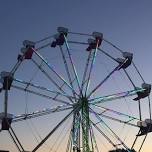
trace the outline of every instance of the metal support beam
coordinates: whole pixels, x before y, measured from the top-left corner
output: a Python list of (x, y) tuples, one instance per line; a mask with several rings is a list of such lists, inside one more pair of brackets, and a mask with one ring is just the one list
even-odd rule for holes
[(82, 104), (82, 142), (83, 152), (88, 152), (90, 151), (89, 144), (89, 130), (90, 126), (89, 119), (89, 110), (88, 99), (85, 97), (84, 96), (81, 100)]

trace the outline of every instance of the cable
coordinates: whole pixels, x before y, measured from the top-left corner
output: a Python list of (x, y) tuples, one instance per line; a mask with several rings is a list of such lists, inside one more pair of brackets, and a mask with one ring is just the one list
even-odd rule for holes
[(134, 83), (129, 75), (125, 69), (123, 69), (125, 73), (130, 81), (134, 88), (135, 90), (136, 88), (136, 87)]
[(139, 152), (140, 152), (147, 137), (149, 132), (152, 128), (152, 124), (151, 115), (151, 106), (150, 97), (148, 96), (149, 110), (150, 124), (150, 126), (149, 126), (146, 134), (144, 138), (140, 147)]
[(68, 55), (68, 56), (70, 60), (70, 64), (71, 62), (72, 67), (76, 80), (80, 93), (81, 91), (80, 84), (78, 75), (75, 67), (74, 62), (72, 58), (72, 57), (68, 43), (66, 36), (64, 34), (64, 38), (65, 42)]
[[(67, 61), (65, 57), (65, 55), (61, 46), (60, 47), (60, 51), (62, 56), (63, 62), (65, 66), (65, 68), (69, 81), (69, 82), (71, 86), (73, 95), (75, 98), (76, 99), (76, 97), (74, 87), (72, 81), (71, 75)], [(76, 100), (74, 101), (76, 102)]]
[[(92, 129), (93, 134), (93, 138), (95, 145), (95, 149), (96, 147), (97, 152), (99, 152), (99, 150), (96, 139), (97, 137), (99, 139), (98, 135), (96, 133), (96, 138), (95, 135), (93, 128)], [(100, 144), (102, 141), (102, 143), (106, 150), (108, 151), (108, 148), (105, 143), (104, 144), (102, 140), (101, 142), (101, 138), (100, 140)], [(92, 126), (91, 125), (91, 127), (92, 127)]]
[(91, 76), (91, 74), (93, 70), (93, 68), (95, 61), (98, 49), (99, 41), (100, 40), (97, 40), (96, 47), (93, 53), (93, 56), (90, 67), (88, 79), (86, 80), (88, 80), (87, 83), (85, 91), (85, 97), (87, 94), (87, 92), (89, 88)]
[(63, 122), (69, 118), (70, 115), (71, 117), (71, 114), (77, 109), (72, 110), (68, 115), (67, 115), (54, 127), (52, 131), (48, 134), (47, 135), (36, 147), (31, 151), (34, 152), (41, 147), (52, 134), (63, 124)]
[[(54, 143), (51, 147), (49, 151), (50, 152), (52, 151), (55, 146), (57, 145), (57, 150), (58, 148), (58, 146), (61, 144), (59, 143), (63, 141), (64, 140), (60, 140), (64, 137), (60, 138), (63, 134), (65, 129), (67, 126), (66, 124), (60, 131), (58, 134), (58, 135), (54, 141)], [(70, 130), (68, 129), (66, 133)], [(57, 144), (57, 142), (59, 142), (58, 145)], [(69, 120), (67, 123), (68, 125)], [(56, 150), (55, 149), (55, 151), (56, 151)]]
[(132, 62), (133, 65), (140, 77), (145, 84), (145, 81), (138, 69), (134, 62)]
[[(31, 131), (32, 134), (34, 138), (38, 145), (39, 141), (38, 139), (34, 133), (33, 129), (32, 128), (28, 122), (28, 120), (26, 120), (26, 122)], [(42, 140), (42, 139), (41, 138), (41, 140)]]
[(112, 70), (99, 84), (91, 91), (87, 97), (88, 98), (99, 88), (102, 84), (106, 82), (111, 75), (116, 71), (118, 70), (119, 66), (118, 66)]
[(118, 63), (117, 59), (116, 59), (103, 50), (100, 48), (97, 49), (111, 59)]
[(32, 91), (34, 90), (26, 89), (26, 90), (23, 88), (18, 86), (12, 85), (13, 88), (18, 89), (22, 91), (25, 91), (32, 94), (43, 97), (48, 99), (52, 99), (54, 101), (58, 101), (56, 102), (67, 104), (65, 105), (69, 105), (71, 104), (67, 102), (60, 99), (56, 99), (53, 97), (42, 94), (38, 92)]
[(92, 140), (93, 136), (91, 130), (91, 124), (90, 126), (90, 130), (89, 128), (90, 134), (91, 146), (92, 150), (90, 151), (94, 151), (93, 138)]
[[(115, 83), (118, 89), (121, 90), (119, 84), (117, 83), (115, 78), (113, 74), (111, 77)], [(125, 97), (124, 98), (123, 102), (124, 100), (126, 104), (129, 112), (132, 114), (132, 110), (131, 112), (128, 102), (127, 104), (127, 101)], [(107, 73), (109, 73), (109, 71), (107, 65), (102, 62), (100, 63), (103, 64), (105, 69), (106, 69)], [(121, 75), (121, 70), (120, 73)]]
[(109, 138), (103, 133), (101, 129), (99, 129), (99, 127), (94, 123), (92, 123), (94, 122), (90, 120), (94, 127), (97, 129), (100, 134), (102, 134), (105, 139), (114, 147), (116, 147), (116, 145), (112, 142), (110, 138)]
[(50, 35), (52, 36), (48, 36), (40, 40), (35, 41), (36, 45), (37, 44), (44, 41), (54, 37), (54, 35)]
[(107, 124), (99, 117), (97, 113), (95, 113), (90, 107), (91, 111), (93, 111), (93, 112), (97, 118), (97, 119), (101, 120), (106, 127), (110, 130), (118, 141), (125, 147), (128, 152), (129, 152), (128, 148), (129, 149), (123, 142), (119, 137)]
[[(62, 138), (60, 138), (59, 142), (55, 150), (55, 152), (57, 152), (59, 148), (59, 147), (61, 144), (62, 141), (63, 143), (63, 139), (67, 136), (62, 136)], [(69, 132), (70, 128), (64, 133), (67, 134)], [(64, 128), (65, 129), (67, 126), (64, 127)], [(63, 133), (63, 130), (62, 131)]]
[(121, 53), (123, 53), (123, 50), (122, 50), (118, 47), (109, 41), (105, 39), (103, 39), (103, 40), (112, 46)]
[[(39, 53), (34, 50), (34, 52), (46, 65), (57, 77), (58, 78), (64, 83), (65, 83), (68, 88), (71, 89), (72, 89), (68, 82), (58, 73), (56, 72), (54, 68), (50, 65), (48, 61), (43, 58)], [(56, 81), (55, 83), (52, 78), (49, 76), (49, 79), (55, 84), (56, 84), (57, 87)], [(44, 70), (38, 66), (42, 72), (42, 69), (44, 74)], [(48, 75), (45, 71), (45, 76), (47, 74)], [(78, 95), (76, 92), (74, 93)], [(35, 62), (34, 61), (34, 63), (35, 63)], [(37, 65), (37, 64), (36, 63), (36, 65)], [(48, 77), (48, 76), (47, 75), (47, 77)]]
[(89, 79), (85, 80), (86, 79), (86, 77), (89, 65), (91, 57), (92, 51), (90, 51), (88, 55), (87, 60), (85, 67), (85, 69), (83, 75), (81, 86), (82, 93), (83, 93), (83, 89), (84, 87), (85, 81), (87, 82), (88, 80)]
[[(62, 91), (62, 93), (66, 94), (65, 91), (60, 87), (62, 86), (60, 86), (55, 82), (53, 78), (51, 78), (49, 74), (43, 69), (42, 69), (36, 61), (32, 60), (36, 66), (38, 66), (40, 69), (49, 80), (61, 91)], [(72, 102), (73, 103), (72, 99), (71, 98), (67, 98)], [(64, 84), (66, 84), (65, 81)]]
[(71, 137), (72, 130), (69, 135), (69, 137), (67, 145), (66, 152), (72, 152), (70, 151), (72, 150), (69, 151), (70, 148), (71, 150), (72, 145), (72, 135)]
[(86, 36), (92, 36), (92, 34), (88, 34), (76, 32), (72, 32), (72, 31), (67, 33), (77, 35)]
[[(140, 122), (142, 119), (141, 108), (141, 104), (140, 100), (138, 100), (139, 114)], [(124, 70), (124, 71), (131, 83), (136, 90), (136, 87), (129, 75), (125, 69)]]

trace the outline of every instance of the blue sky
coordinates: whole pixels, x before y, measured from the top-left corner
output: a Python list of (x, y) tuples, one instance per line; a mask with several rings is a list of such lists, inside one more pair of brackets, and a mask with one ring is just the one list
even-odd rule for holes
[[(61, 1), (51, 0), (52, 1), (47, 0), (43, 1), (39, 0), (31, 1), (17, 1), (19, 0), (11, 1), (7, 0), (5, 1), (1, 1), (1, 7), (0, 11), (1, 25), (0, 32), (1, 50), (3, 57), (0, 62), (0, 64), (6, 68), (9, 68), (10, 63), (3, 64), (6, 57), (13, 63), (10, 59), (15, 58), (19, 51), (22, 40), (27, 39), (31, 39), (35, 40), (47, 35), (51, 34), (55, 31), (57, 26), (64, 26), (74, 31), (80, 31), (90, 33), (94, 30), (103, 32), (106, 38), (111, 40), (114, 43), (123, 48), (127, 50), (131, 50), (136, 53), (135, 58), (139, 64), (141, 60), (145, 60), (146, 65), (150, 64), (150, 42), (152, 33), (151, 32), (151, 19), (152, 15), (151, 8), (152, 3), (150, 0), (142, 1), (137, 0), (131, 1), (132, 0), (123, 1), (119, 0), (111, 1), (113, 0), (103, 1), (98, 0), (96, 1), (87, 0), (89, 1), (75, 1), (65, 0)], [(149, 69), (142, 68), (147, 71), (142, 73), (148, 73)]]
[[(107, 39), (126, 51), (133, 52), (134, 56), (134, 61), (139, 68), (146, 82), (151, 83), (152, 79), (151, 75), (152, 75), (151, 67), (152, 63), (151, 56), (152, 58), (152, 42), (151, 44), (152, 36), (152, 1), (150, 0), (82, 0), (74, 1), (70, 0), (12, 0), (0, 0), (0, 43), (1, 47), (0, 52), (0, 71), (4, 70), (9, 71), (16, 62), (17, 55), (20, 53), (20, 49), (22, 46), (22, 41), (26, 39), (35, 41), (40, 39), (46, 36), (56, 33), (56, 28), (59, 26), (63, 26), (67, 27), (71, 31), (86, 33), (91, 33), (94, 31), (98, 31), (103, 33), (105, 39)], [(146, 152), (150, 152), (150, 137), (145, 145)], [(1, 108), (2, 111), (2, 102), (0, 102)], [(19, 107), (16, 104), (15, 107)]]

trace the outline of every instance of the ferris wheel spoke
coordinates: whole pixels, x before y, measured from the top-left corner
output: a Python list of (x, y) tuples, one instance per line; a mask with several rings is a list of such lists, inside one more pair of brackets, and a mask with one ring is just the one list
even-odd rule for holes
[(25, 121), (25, 120), (39, 117), (47, 115), (54, 113), (60, 112), (68, 110), (73, 109), (73, 106), (61, 105), (59, 106), (57, 106), (53, 108), (46, 108), (42, 110), (36, 111), (31, 113), (21, 114), (17, 116), (14, 116), (13, 121), (12, 119), (13, 124), (15, 122), (21, 121)]
[(91, 124), (92, 124), (97, 131), (109, 142), (114, 148), (117, 148), (117, 146), (104, 132), (95, 124), (97, 123), (95, 123), (90, 119)]
[(99, 40), (97, 40), (96, 45), (96, 47), (93, 53), (93, 57), (91, 63), (89, 71), (89, 76), (88, 74), (87, 82), (85, 90), (85, 95), (86, 95), (89, 88), (91, 76), (92, 70), (93, 72), (93, 68), (95, 61), (96, 55), (98, 50)]
[(105, 96), (97, 97), (89, 100), (89, 103), (93, 105), (96, 104), (105, 103), (103, 102), (112, 101), (118, 99), (124, 98), (127, 97), (133, 96), (140, 92), (142, 92), (146, 89), (142, 88), (136, 88), (133, 90), (127, 91), (114, 94)]
[[(48, 62), (48, 61), (43, 58), (39, 53), (34, 50), (34, 53), (47, 65), (45, 66), (49, 66), (47, 67), (60, 79), (64, 84), (65, 82), (66, 87), (67, 86), (71, 91), (72, 89), (69, 83), (65, 80), (64, 79), (61, 75), (57, 73), (53, 67), (51, 67), (51, 66)], [(75, 93), (77, 94), (76, 91)], [(33, 60), (32, 59), (32, 61), (33, 61)], [(39, 67), (39, 66), (38, 65), (38, 67)]]
[[(56, 83), (57, 82), (52, 79), (54, 78), (51, 78), (49, 74), (43, 69), (41, 68), (43, 67), (39, 66), (37, 62), (33, 60), (32, 60), (37, 67), (38, 65), (38, 67), (50, 81), (63, 93), (66, 94), (66, 93), (63, 89), (63, 87), (66, 83), (65, 82), (60, 86)], [(73, 101), (71, 98), (68, 98), (72, 103)]]
[[(78, 98), (71, 96), (65, 94), (68, 99), (73, 103), (73, 99), (72, 101), (73, 98), (76, 102), (76, 100)], [(53, 97), (56, 98), (60, 95), (60, 92), (58, 93)], [(65, 83), (63, 83), (60, 88), (62, 89), (64, 87)], [(75, 80), (75, 79), (71, 82), (73, 83)], [(64, 93), (65, 93), (65, 92), (64, 91)]]
[(46, 136), (36, 147), (32, 150), (32, 152), (36, 152), (48, 139), (48, 137), (49, 139), (51, 135), (52, 137), (52, 133), (53, 135), (55, 131), (68, 119), (73, 113), (76, 109), (73, 109), (70, 113), (63, 118), (53, 129), (54, 130), (50, 130), (52, 131), (48, 134)]
[(39, 96), (43, 97), (47, 99), (52, 99), (52, 100), (57, 102), (62, 103), (69, 105), (70, 103), (66, 101), (52, 97), (38, 92), (28, 89), (26, 89), (22, 87), (14, 85), (12, 85), (13, 88), (26, 92)]
[(73, 84), (71, 77), (71, 76), (68, 65), (65, 55), (61, 46), (60, 45), (60, 50), (63, 60), (65, 67), (66, 71), (69, 81), (70, 84), (72, 89), (73, 96), (76, 98), (76, 97)]
[[(60, 91), (64, 92), (60, 86), (53, 80), (54, 79), (50, 77), (50, 75), (45, 71), (47, 70), (45, 70), (40, 66), (42, 65), (40, 65), (33, 59), (32, 58), (33, 63), (40, 69), (42, 73), (44, 73), (45, 76), (57, 87)], [(64, 82), (64, 84), (65, 84), (65, 83)]]
[(115, 71), (117, 71), (120, 66), (119, 64), (116, 68), (113, 68), (115, 69), (111, 71), (105, 78), (106, 79), (104, 79), (91, 91), (87, 97), (89, 98), (92, 94), (100, 88), (108, 79)]
[(127, 146), (120, 138), (107, 124), (100, 118), (99, 114), (98, 114), (93, 110), (90, 108), (90, 109), (94, 114), (97, 119), (101, 122), (102, 122), (102, 123), (114, 136), (120, 143), (120, 144), (124, 146), (124, 149), (125, 147), (127, 151), (128, 150), (128, 152), (130, 151), (127, 149), (129, 149)]
[(103, 107), (99, 105), (94, 105), (94, 106), (99, 108), (103, 110), (101, 113), (97, 113), (100, 115), (104, 114), (102, 113), (110, 112), (116, 114), (120, 116), (127, 117), (129, 120), (130, 118), (129, 122), (134, 120), (139, 121), (139, 119), (133, 116), (120, 112), (117, 111), (109, 108)]
[[(151, 119), (152, 119), (150, 95), (151, 88), (151, 84), (146, 84), (141, 74), (133, 61), (133, 54), (129, 52), (124, 51), (109, 41), (104, 38), (102, 33), (94, 32), (92, 34), (73, 32), (64, 27), (57, 27), (57, 33), (39, 40), (35, 41), (24, 40), (21, 50), (21, 54), (18, 55), (16, 64), (12, 67), (11, 72), (1, 72), (0, 77), (0, 92), (4, 93), (4, 108), (2, 113), (0, 113), (0, 120), (1, 126), (0, 133), (4, 130), (8, 130), (10, 137), (19, 152), (25, 151), (21, 144), (23, 139), (19, 141), (12, 129), (11, 124), (16, 126), (16, 130), (19, 127), (17, 123), (35, 119), (43, 120), (43, 117), (51, 116), (55, 116), (56, 120), (51, 124), (53, 125), (49, 131), (42, 130), (45, 134), (42, 139), (36, 127), (31, 125), (31, 131), (36, 139), (37, 143), (31, 152), (36, 152), (43, 149), (45, 151), (51, 152), (52, 151), (56, 152), (60, 151), (73, 152), (99, 152), (100, 150), (104, 151), (104, 147), (107, 151), (116, 151), (135, 152), (134, 147), (140, 152), (144, 144), (148, 134), (152, 131)], [(134, 87), (128, 91), (126, 91), (125, 86), (122, 92), (116, 92), (104, 94), (106, 91), (112, 91), (107, 89), (112, 76), (119, 70), (123, 70), (128, 83), (129, 83)], [(13, 94), (17, 95), (18, 90), (22, 91), (20, 96), (25, 96), (25, 106), (20, 109), (16, 109), (15, 107), (11, 107), (17, 114), (21, 110), (26, 110), (17, 115), (10, 114), (7, 110), (9, 102), (8, 97), (10, 91), (10, 96), (15, 98)], [(103, 74), (103, 77), (97, 83), (94, 72), (98, 72), (98, 64), (101, 62), (97, 55), (102, 56), (107, 59), (107, 64), (112, 61), (111, 70), (105, 69), (108, 73)], [(29, 68), (29, 64), (33, 63), (37, 71), (28, 74), (31, 79), (26, 80), (25, 70), (20, 69), (19, 73), (17, 72), (24, 60), (29, 61), (32, 61), (22, 67), (23, 68)], [(28, 102), (29, 96), (35, 100), (40, 99), (40, 110), (29, 112), (28, 107), (29, 103), (33, 107), (33, 102)], [(132, 64), (132, 66), (136, 74), (143, 82), (141, 87), (136, 87), (136, 84), (132, 78), (131, 72), (128, 67)], [(47, 55), (50, 52), (42, 52), (45, 48), (50, 50), (50, 46), (53, 52), (53, 56), (60, 55), (60, 61), (53, 61), (51, 56), (50, 61), (43, 54)], [(135, 129), (139, 133), (136, 135), (135, 130), (131, 130), (135, 134), (136, 138), (133, 138), (133, 144), (131, 144), (131, 148), (126, 145), (132, 141), (128, 137), (128, 129)], [(86, 53), (84, 52), (77, 51), (75, 55), (74, 51), (77, 45), (81, 51), (87, 46)], [(43, 101), (49, 101), (52, 105), (51, 107), (43, 106)], [(120, 101), (123, 99), (131, 99), (130, 103), (131, 107), (126, 103)], [(110, 54), (110, 50), (106, 51), (106, 48), (114, 49), (116, 54)], [(81, 62), (76, 62), (77, 55), (82, 57)], [(17, 73), (24, 78), (21, 80), (16, 77)], [(149, 101), (142, 103), (142, 99), (146, 100), (146, 96)], [(23, 136), (25, 144), (29, 144), (24, 137), (29, 135)], [(123, 80), (117, 77), (119, 82), (123, 84)], [(80, 69), (80, 64), (82, 64), (84, 69)], [(122, 56), (121, 58), (117, 58), (117, 54)], [(106, 142), (110, 147), (104, 146)], [(113, 103), (118, 100), (118, 105)], [(128, 112), (133, 109), (133, 114)], [(123, 129), (123, 134), (118, 130)], [(103, 89), (103, 95), (99, 91)], [(13, 147), (9, 146), (11, 152)], [(123, 104), (127, 104), (127, 107), (123, 106)], [(101, 143), (102, 138), (105, 143)], [(131, 101), (133, 100), (137, 101), (137, 103)], [(41, 120), (36, 122), (40, 124)], [(104, 145), (100, 147), (99, 143)], [(114, 127), (118, 124), (118, 128)], [(102, 137), (98, 139), (98, 135)], [(111, 150), (111, 146), (114, 150)]]
[[(100, 113), (95, 113), (102, 117), (115, 121), (123, 124), (129, 125), (135, 127), (139, 127), (135, 124), (129, 122), (135, 120), (133, 118), (125, 121), (117, 118), (111, 117), (107, 115)], [(100, 121), (96, 123), (96, 124), (100, 123)]]
[(20, 150), (25, 151), (22, 144), (21, 143), (16, 134), (12, 127), (10, 125), (10, 128), (9, 133), (11, 137), (13, 140), (13, 141), (17, 147), (19, 151)]
[(81, 91), (83, 92), (83, 90), (85, 83), (89, 81), (88, 79), (86, 80), (87, 71), (88, 71), (89, 64), (91, 57), (92, 51), (90, 51), (88, 55), (87, 61), (85, 67), (85, 69), (83, 75), (81, 87)]
[[(140, 121), (142, 120), (141, 107), (141, 103), (140, 98), (139, 100), (137, 96), (138, 102), (139, 115)], [(126, 70), (124, 68), (124, 71), (127, 77), (131, 83), (134, 88), (136, 88), (136, 87), (134, 83)], [(136, 99), (136, 98), (135, 97), (135, 99)]]
[(15, 145), (19, 152), (23, 152), (22, 151), (19, 146), (15, 139), (14, 138), (11, 132), (10, 133), (10, 129), (9, 132), (8, 130), (9, 134), (13, 141)]
[(67, 39), (65, 35), (64, 34), (65, 43), (67, 50), (66, 48), (70, 61), (70, 62), (72, 66), (73, 71), (76, 79), (79, 90), (81, 93), (80, 83), (79, 78), (77, 73), (76, 68), (74, 64), (74, 63), (71, 52), (70, 51)]
[(56, 96), (54, 97), (56, 100), (57, 96), (61, 96), (69, 98), (73, 99), (72, 98), (74, 97), (70, 96), (69, 96), (63, 93), (57, 91), (53, 91), (48, 88), (46, 88), (42, 86), (40, 86), (36, 84), (30, 83), (32, 82), (27, 82), (23, 80), (15, 78), (14, 77), (14, 81), (22, 84), (25, 85), (25, 92), (26, 90), (29, 86), (30, 86), (34, 88), (39, 89), (41, 91), (45, 91), (53, 94), (54, 95)]

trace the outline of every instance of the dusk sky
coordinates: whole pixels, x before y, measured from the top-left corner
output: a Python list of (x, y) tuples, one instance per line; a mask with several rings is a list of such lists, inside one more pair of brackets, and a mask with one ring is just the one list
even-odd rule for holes
[[(144, 79), (148, 83), (152, 83), (152, 41), (152, 0), (0, 0), (0, 71), (10, 71), (15, 64), (24, 40), (29, 40), (36, 41), (42, 39), (47, 36), (52, 35), (57, 33), (56, 29), (60, 26), (66, 27), (70, 31), (74, 32), (87, 33), (91, 34), (95, 31), (103, 33), (104, 38), (108, 40), (125, 51), (134, 53), (133, 60), (139, 69)], [(15, 91), (11, 93), (9, 100), (9, 110), (12, 114), (14, 109), (14, 114), (24, 113), (25, 103), (27, 99), (29, 104), (31, 99), (38, 99), (35, 97), (29, 97), (29, 95), (25, 96), (24, 93), (20, 94)], [(2, 132), (0, 135), (0, 150), (9, 147), (11, 152), (15, 152), (17, 151), (11, 140), (8, 134)], [(23, 139), (29, 140), (24, 130), (24, 124), (15, 124), (14, 127), (20, 138), (24, 135)], [(152, 146), (152, 134), (149, 134), (141, 152), (151, 152)], [(26, 73), (31, 78), (30, 73), (32, 73), (34, 69), (32, 63), (29, 69), (29, 66), (25, 71), (21, 69), (17, 74), (19, 75), (21, 79), (26, 80)], [(99, 74), (104, 73), (104, 70), (98, 73), (98, 69), (100, 69), (99, 63), (97, 58), (96, 79), (94, 75), (95, 80), (93, 83), (93, 87), (100, 78)], [(38, 104), (40, 100), (37, 104), (33, 103), (29, 106), (33, 107), (29, 110), (33, 110), (46, 107)], [(76, 54), (76, 60), (78, 57), (77, 68), (81, 63), (82, 58), (80, 54), (81, 47), (77, 48), (80, 53)], [(3, 97), (4, 92), (2, 92), (0, 96), (0, 112), (3, 112)], [(116, 88), (110, 86), (110, 81), (105, 88), (105, 95), (108, 94), (106, 88), (111, 87), (111, 92), (108, 93), (117, 93), (112, 91)], [(45, 120), (39, 119), (35, 124), (47, 122), (51, 119), (51, 117), (46, 117)], [(129, 72), (133, 75), (133, 80), (139, 84), (142, 84), (140, 79), (138, 83), (138, 79), (131, 70)], [(62, 114), (53, 114), (51, 123), (55, 120), (58, 116), (62, 118)], [(107, 152), (111, 147), (106, 146), (100, 149), (101, 152)], [(37, 129), (42, 132), (42, 138), (49, 130)], [(38, 84), (47, 84), (47, 81), (41, 81), (37, 78)], [(56, 61), (52, 61), (52, 63), (57, 65), (59, 59), (57, 56)], [(55, 52), (51, 54), (53, 59), (58, 53)], [(57, 68), (62, 74), (62, 69), (58, 64)], [(49, 60), (48, 54), (44, 50), (44, 54)], [(144, 112), (145, 119), (148, 117), (146, 112)], [(29, 141), (24, 143), (28, 148)], [(122, 107), (122, 111), (126, 111), (126, 107)], [(134, 137), (138, 131), (133, 131)], [(107, 47), (111, 52), (113, 48)], [(40, 150), (47, 152), (45, 148)], [(122, 92), (123, 87), (119, 84)], [(79, 35), (78, 39), (83, 41)], [(108, 67), (110, 67), (110, 62), (108, 62)], [(16, 102), (19, 98), (20, 102)], [(50, 106), (47, 102), (46, 106)], [(23, 109), (19, 109), (23, 105)], [(21, 99), (24, 99), (23, 104)], [(116, 129), (115, 124), (113, 129)], [(118, 52), (116, 50), (116, 57)], [(14, 92), (15, 97), (12, 96)], [(31, 144), (30, 148), (34, 146)], [(108, 106), (112, 107), (112, 104)], [(67, 126), (70, 127), (69, 123)], [(113, 68), (112, 64), (111, 68)], [(20, 68), (24, 68), (24, 66)], [(119, 83), (119, 81), (115, 80)]]

